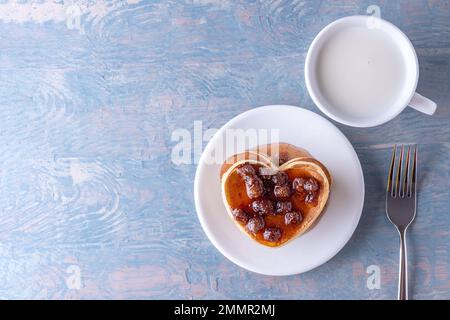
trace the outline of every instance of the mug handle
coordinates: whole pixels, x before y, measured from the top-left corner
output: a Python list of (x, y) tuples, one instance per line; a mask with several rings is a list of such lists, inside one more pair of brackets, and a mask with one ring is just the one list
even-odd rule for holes
[(429, 99), (423, 96), (416, 92), (415, 92), (411, 100), (408, 105), (413, 108), (420, 112), (430, 115), (433, 115), (435, 112), (437, 107), (436, 103)]

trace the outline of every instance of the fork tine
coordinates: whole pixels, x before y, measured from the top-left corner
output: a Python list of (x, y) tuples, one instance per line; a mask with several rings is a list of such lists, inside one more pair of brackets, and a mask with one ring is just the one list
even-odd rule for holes
[(398, 159), (398, 163), (396, 175), (395, 195), (396, 196), (400, 196), (400, 189), (401, 185), (400, 180), (402, 169), (403, 154), (404, 152), (404, 147), (403, 144), (400, 150), (400, 156)]
[(410, 185), (409, 187), (410, 175), (410, 158), (411, 146), (408, 146), (408, 150), (406, 156), (404, 173), (403, 174), (403, 180), (401, 196), (404, 197), (409, 195)]
[(386, 192), (392, 195), (392, 191), (393, 179), (394, 169), (396, 154), (396, 145), (394, 144), (392, 151), (391, 162), (388, 177), (387, 189)]
[(418, 151), (417, 145), (415, 145), (414, 148), (414, 156), (413, 161), (412, 172), (411, 185), (410, 196), (415, 196), (416, 192), (416, 183), (417, 169)]

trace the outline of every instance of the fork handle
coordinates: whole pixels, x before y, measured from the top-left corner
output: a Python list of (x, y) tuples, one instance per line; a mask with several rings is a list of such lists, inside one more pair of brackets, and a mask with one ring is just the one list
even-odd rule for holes
[(400, 250), (399, 273), (399, 281), (398, 296), (398, 300), (408, 300), (408, 288), (407, 265), (407, 259), (406, 236), (406, 230), (399, 230), (400, 240)]

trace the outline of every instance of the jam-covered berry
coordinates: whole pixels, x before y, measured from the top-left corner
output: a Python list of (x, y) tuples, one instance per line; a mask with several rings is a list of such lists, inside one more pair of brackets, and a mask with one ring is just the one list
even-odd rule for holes
[(291, 211), (292, 209), (292, 203), (289, 201), (278, 201), (276, 204), (276, 212), (280, 214), (282, 213), (286, 213)]
[(313, 203), (317, 196), (320, 186), (319, 187), (319, 182), (315, 179), (311, 177), (306, 179), (301, 177), (300, 177), (293, 179), (292, 187), (294, 191), (304, 197), (304, 202), (307, 203)]
[(268, 227), (264, 230), (263, 237), (266, 241), (272, 242), (276, 242), (281, 239), (282, 233), (281, 229), (277, 227)]
[(295, 178), (292, 183), (292, 187), (295, 192), (300, 193), (304, 192), (304, 184), (306, 181), (307, 180), (301, 177), (297, 177), (299, 178)]
[(280, 186), (281, 185), (276, 185), (274, 188), (274, 196), (277, 198), (288, 198), (291, 194), (291, 190), (288, 184)]
[(306, 181), (303, 185), (303, 189), (306, 191), (311, 192), (315, 192), (319, 189), (319, 185), (316, 179), (312, 178), (310, 178), (306, 180)]
[(272, 180), (275, 185), (280, 186), (286, 185), (288, 183), (289, 179), (288, 175), (285, 172), (279, 171), (277, 173), (272, 176)]
[(235, 219), (236, 220), (243, 224), (245, 224), (248, 222), (249, 216), (241, 209), (237, 208), (232, 210), (232, 214)]
[(264, 192), (264, 188), (263, 183), (261, 179), (255, 175), (256, 176), (246, 176), (245, 182), (247, 195), (250, 199), (254, 199), (258, 198), (262, 196)]
[(252, 176), (256, 174), (256, 172), (254, 168), (251, 164), (244, 164), (240, 166), (236, 169), (236, 171), (241, 177), (248, 176)]
[(269, 199), (257, 199), (252, 202), (252, 208), (254, 212), (259, 214), (261, 215), (265, 215), (274, 214), (274, 206), (271, 200)]
[(301, 193), (306, 191), (307, 192), (314, 192), (318, 191), (319, 187), (319, 184), (317, 180), (313, 178), (312, 177), (307, 179), (300, 177), (293, 179), (292, 187), (296, 192)]
[(291, 211), (293, 212), (287, 212), (284, 217), (286, 226), (287, 225), (291, 225), (296, 224), (302, 221), (302, 216), (299, 212), (295, 212)]
[(247, 230), (253, 233), (254, 234), (258, 232), (263, 228), (265, 224), (264, 219), (258, 216), (250, 219), (249, 220), (246, 226)]

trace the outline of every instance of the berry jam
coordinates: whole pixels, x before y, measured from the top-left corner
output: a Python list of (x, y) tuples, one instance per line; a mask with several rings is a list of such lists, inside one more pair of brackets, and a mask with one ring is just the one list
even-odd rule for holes
[(260, 164), (242, 164), (235, 169), (228, 185), (228, 200), (232, 210), (234, 219), (258, 242), (271, 246), (277, 246), (292, 238), (302, 226), (302, 222), (306, 219), (311, 208), (318, 205), (318, 199), (321, 187), (320, 182), (305, 170), (296, 168), (273, 172), (269, 175)]

